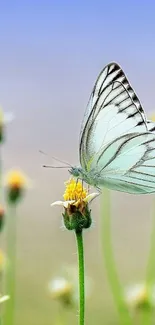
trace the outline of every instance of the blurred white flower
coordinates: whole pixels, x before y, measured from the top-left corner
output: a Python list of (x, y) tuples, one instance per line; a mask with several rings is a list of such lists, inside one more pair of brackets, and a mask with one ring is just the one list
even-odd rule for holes
[(11, 112), (4, 112), (1, 106), (0, 107), (0, 126), (2, 126), (11, 122), (12, 122), (12, 121), (14, 118), (14, 114)]
[(6, 112), (5, 114), (4, 112), (3, 119), (4, 123), (6, 124), (12, 122), (14, 119), (15, 118), (13, 113), (11, 112)]
[[(60, 301), (65, 305), (67, 305), (71, 307), (76, 306), (77, 306), (78, 302), (78, 277), (77, 268), (73, 266), (63, 267), (62, 274), (64, 274), (60, 277), (56, 277), (51, 280), (48, 285), (48, 291), (52, 299), (56, 299)], [(90, 296), (92, 285), (90, 278), (86, 277), (86, 299)]]
[(125, 291), (125, 299), (127, 304), (129, 308), (134, 309), (150, 308), (155, 307), (155, 285), (154, 285), (151, 287), (147, 285), (144, 283), (140, 283), (138, 284), (132, 285), (128, 287)]
[(4, 113), (1, 107), (0, 108), (0, 143), (2, 143), (4, 139), (5, 135), (4, 137), (5, 130), (4, 132), (5, 126), (6, 124), (12, 121), (14, 117), (12, 113)]
[(3, 295), (5, 296), (0, 295), (0, 304), (8, 300), (9, 298), (10, 300), (10, 296), (8, 295)]
[(63, 304), (67, 305), (71, 305), (74, 303), (73, 300), (73, 284), (66, 279), (67, 278), (62, 277), (58, 277), (51, 280), (48, 285), (48, 290), (52, 299), (56, 299), (61, 301)]

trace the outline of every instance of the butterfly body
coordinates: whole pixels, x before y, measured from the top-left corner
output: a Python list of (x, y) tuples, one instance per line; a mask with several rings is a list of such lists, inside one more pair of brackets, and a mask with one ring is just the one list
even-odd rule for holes
[(155, 193), (155, 124), (147, 120), (143, 109), (138, 98), (129, 83), (123, 71), (117, 63), (110, 63), (102, 70), (95, 84), (88, 103), (81, 128), (79, 152), (81, 167), (75, 167), (71, 168), (70, 173), (74, 176), (80, 178), (90, 185), (101, 188), (104, 186), (114, 190), (135, 194), (142, 194)]
[(77, 178), (82, 180), (88, 184), (95, 187), (98, 187), (98, 175), (95, 170), (89, 171), (87, 171), (83, 169), (80, 167), (72, 167), (69, 171), (73, 176)]

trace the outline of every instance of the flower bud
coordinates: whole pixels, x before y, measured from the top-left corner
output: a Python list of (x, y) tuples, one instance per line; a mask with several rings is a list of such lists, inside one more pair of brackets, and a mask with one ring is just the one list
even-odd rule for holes
[(26, 187), (28, 182), (26, 177), (23, 173), (18, 170), (11, 170), (6, 177), (5, 186), (6, 186), (7, 194), (7, 198), (10, 203), (15, 203), (20, 200), (22, 196)]
[(83, 201), (79, 201), (74, 204), (69, 204), (67, 208), (65, 208), (65, 212), (63, 214), (63, 218), (65, 227), (69, 230), (74, 230), (78, 232), (82, 230), (90, 227), (92, 222), (91, 215), (91, 211), (89, 208), (87, 203)]

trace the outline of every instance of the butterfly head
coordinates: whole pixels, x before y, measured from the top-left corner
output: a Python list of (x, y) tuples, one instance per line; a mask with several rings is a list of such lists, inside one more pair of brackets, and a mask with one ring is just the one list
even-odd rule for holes
[(80, 167), (71, 167), (70, 171), (69, 169), (70, 174), (77, 178), (81, 178), (81, 177), (83, 173), (82, 172), (82, 168)]
[(80, 167), (71, 167), (71, 169), (69, 169), (70, 174), (74, 177), (82, 180), (88, 184), (90, 185), (94, 185), (96, 184), (96, 180), (93, 174), (91, 174)]

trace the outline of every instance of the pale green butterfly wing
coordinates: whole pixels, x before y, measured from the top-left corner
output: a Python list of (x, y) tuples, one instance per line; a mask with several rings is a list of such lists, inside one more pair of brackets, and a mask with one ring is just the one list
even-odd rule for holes
[(146, 194), (155, 192), (155, 134), (151, 133), (134, 133), (130, 134), (124, 135), (115, 140), (103, 150), (103, 152), (97, 157), (96, 164), (96, 173), (99, 187), (104, 186), (114, 190), (126, 192), (134, 194)]
[(111, 63), (103, 69), (96, 82), (86, 109), (84, 120), (82, 124), (80, 140), (80, 160), (82, 168), (87, 171), (95, 168), (96, 160), (96, 155), (103, 151), (104, 148), (115, 139), (121, 136), (121, 135), (136, 132), (147, 132), (148, 130), (147, 124), (144, 112), (140, 103), (121, 68), (115, 63)]

